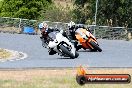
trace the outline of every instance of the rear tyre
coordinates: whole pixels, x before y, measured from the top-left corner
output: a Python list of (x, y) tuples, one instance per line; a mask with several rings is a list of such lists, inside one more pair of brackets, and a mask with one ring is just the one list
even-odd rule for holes
[(69, 56), (70, 58), (74, 59), (75, 57), (65, 46), (61, 45), (60, 46), (60, 50), (61, 48), (62, 52)]
[(94, 50), (98, 50), (100, 53), (102, 50), (95, 42), (91, 41), (90, 43), (94, 49)]

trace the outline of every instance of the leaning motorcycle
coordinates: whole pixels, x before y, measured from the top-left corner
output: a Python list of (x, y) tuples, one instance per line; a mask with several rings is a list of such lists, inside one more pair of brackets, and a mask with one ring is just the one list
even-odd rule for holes
[(48, 34), (49, 40), (48, 47), (51, 48), (57, 53), (61, 56), (68, 57), (72, 58), (73, 59), (77, 58), (79, 56), (79, 52), (78, 54), (74, 46), (67, 38), (63, 36), (61, 32), (55, 31), (53, 32), (52, 32)]
[(89, 49), (92, 51), (97, 51), (101, 52), (102, 50), (99, 45), (96, 38), (93, 36), (91, 32), (90, 32), (86, 29), (82, 28), (78, 28), (75, 32), (76, 39), (78, 40), (81, 45), (81, 48), (86, 49), (84, 50)]

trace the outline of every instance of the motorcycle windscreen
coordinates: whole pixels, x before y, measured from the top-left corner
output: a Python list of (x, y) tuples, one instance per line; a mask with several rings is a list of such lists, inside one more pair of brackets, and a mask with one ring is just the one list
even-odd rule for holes
[(76, 30), (75, 33), (80, 35), (82, 38), (86, 38), (86, 36), (85, 31), (86, 33), (85, 29), (80, 28)]
[(81, 35), (82, 36), (84, 34), (85, 30), (86, 29), (78, 28), (75, 32)]
[(48, 35), (51, 40), (52, 41), (53, 41), (57, 38), (56, 37), (57, 32), (52, 32), (48, 34)]

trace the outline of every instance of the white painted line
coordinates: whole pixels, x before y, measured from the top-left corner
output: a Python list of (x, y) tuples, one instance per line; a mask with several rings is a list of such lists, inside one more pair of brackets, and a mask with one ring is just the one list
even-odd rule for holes
[[(16, 61), (21, 60), (22, 60), (28, 57), (29, 56), (25, 53), (12, 50), (7, 49), (3, 49), (5, 50), (12, 53), (12, 56), (11, 57), (6, 59), (5, 61), (5, 59), (1, 59), (0, 62), (12, 61), (10, 62), (14, 61), (18, 60)], [(1, 48), (0, 47), (0, 49), (1, 49)]]
[(24, 56), (19, 59), (24, 59), (28, 57), (29, 56), (25, 53), (21, 52), (18, 53), (20, 53)]

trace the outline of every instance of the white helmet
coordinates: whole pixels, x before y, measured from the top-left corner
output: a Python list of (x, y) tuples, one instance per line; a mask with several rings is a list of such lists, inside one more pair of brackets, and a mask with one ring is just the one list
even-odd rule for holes
[(75, 24), (72, 20), (69, 24), (68, 22), (68, 27), (71, 28), (76, 25)]

